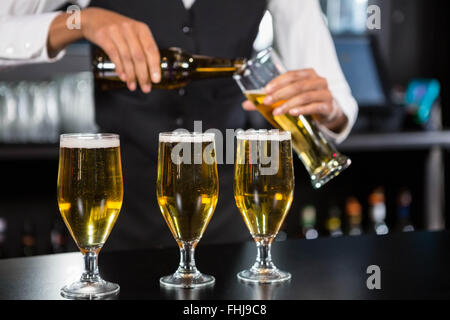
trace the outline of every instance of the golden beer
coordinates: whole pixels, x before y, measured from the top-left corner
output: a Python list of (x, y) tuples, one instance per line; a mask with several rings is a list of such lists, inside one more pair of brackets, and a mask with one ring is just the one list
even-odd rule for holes
[[(255, 140), (250, 136), (240, 136), (238, 133), (234, 181), (234, 191), (236, 204), (243, 217), (244, 221), (255, 241), (259, 241), (263, 239), (270, 239), (270, 241), (276, 236), (292, 204), (294, 187), (294, 181), (291, 140), (283, 138), (286, 132), (280, 135), (269, 136), (269, 139), (260, 141)], [(256, 156), (251, 154), (255, 150), (272, 150), (272, 144), (276, 144), (277, 155), (273, 155), (273, 160), (277, 162), (277, 169), (275, 174), (263, 174), (261, 171), (261, 162), (252, 160)]]
[[(212, 78), (231, 77), (245, 62), (244, 58), (232, 59), (220, 58), (196, 55), (192, 55), (185, 52), (178, 48), (160, 49), (161, 69), (161, 82), (152, 85), (153, 88), (160, 89), (174, 89), (186, 86), (190, 81), (204, 79)], [(94, 55), (93, 66), (94, 77), (102, 90), (106, 90), (115, 88), (126, 87), (126, 83), (122, 82), (115, 70), (115, 65), (104, 52), (97, 50)]]
[(73, 140), (69, 139), (61, 139), (60, 157), (57, 190), (57, 198), (60, 211), (66, 225), (82, 253), (100, 250), (108, 237), (113, 227), (121, 209), (123, 198), (123, 186), (119, 140)]
[[(329, 171), (326, 165), (333, 159), (332, 156), (336, 155), (336, 151), (332, 149), (330, 145), (317, 128), (311, 116), (305, 116), (295, 117), (288, 114), (284, 114), (279, 116), (274, 116), (272, 112), (276, 108), (282, 105), (285, 101), (281, 101), (276, 104), (267, 106), (262, 103), (266, 95), (262, 90), (252, 90), (245, 92), (247, 99), (251, 101), (271, 125), (279, 129), (292, 132), (292, 146), (301, 159), (309, 173), (313, 175), (326, 175)], [(314, 135), (310, 134), (312, 130), (320, 134)]]
[[(157, 185), (157, 199), (160, 209), (169, 228), (181, 248), (183, 242), (191, 242), (195, 245), (201, 238), (214, 212), (218, 199), (218, 174), (214, 148), (207, 149), (213, 146), (214, 140), (197, 139), (193, 136), (176, 138), (172, 136), (166, 138), (161, 134), (159, 145)], [(188, 149), (190, 154), (184, 161), (174, 159), (172, 155), (177, 145)], [(197, 152), (201, 152), (201, 161), (195, 161)], [(212, 161), (204, 161), (203, 155), (209, 157)]]
[(336, 176), (351, 164), (351, 160), (347, 157), (337, 151), (332, 143), (328, 141), (312, 116), (306, 115), (302, 115), (295, 117), (288, 114), (284, 114), (279, 116), (273, 116), (272, 112), (277, 107), (282, 105), (285, 101), (280, 101), (273, 105), (264, 105), (263, 101), (266, 95), (264, 89), (268, 83), (286, 71), (279, 57), (271, 47), (256, 54), (255, 58), (249, 61), (233, 76), (242, 91), (246, 96), (248, 100), (252, 101), (262, 115), (268, 120), (270, 124), (276, 128), (291, 132), (293, 148), (299, 156), (310, 176), (313, 187), (318, 189)]

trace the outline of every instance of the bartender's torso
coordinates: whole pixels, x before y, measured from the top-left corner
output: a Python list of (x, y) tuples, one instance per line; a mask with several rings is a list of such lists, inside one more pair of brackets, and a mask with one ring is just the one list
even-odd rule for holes
[[(154, 90), (149, 94), (144, 94), (138, 90), (131, 92), (126, 89), (104, 91), (96, 90), (96, 120), (103, 132), (114, 132), (120, 134), (123, 162), (125, 195), (123, 210), (107, 244), (107, 248), (118, 249), (175, 244), (157, 206), (155, 191), (158, 144), (158, 133), (183, 128), (193, 131), (194, 120), (202, 120), (202, 131), (212, 128), (220, 129), (225, 135), (225, 129), (246, 128), (247, 116), (240, 103), (245, 99), (232, 78), (193, 82), (183, 89), (173, 90)], [(190, 53), (227, 58), (248, 57), (252, 54), (252, 45), (258, 31), (258, 27), (266, 7), (266, 0), (197, 0), (188, 11), (181, 0), (93, 0), (90, 5), (111, 10), (148, 24), (159, 48), (179, 47)], [(219, 165), (220, 188), (218, 205), (202, 242), (212, 242), (235, 241), (248, 239), (249, 235), (235, 206), (233, 194), (233, 165)]]

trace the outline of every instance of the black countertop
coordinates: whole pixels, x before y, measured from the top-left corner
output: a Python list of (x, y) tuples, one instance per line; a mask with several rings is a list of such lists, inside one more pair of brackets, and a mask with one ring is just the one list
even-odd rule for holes
[[(255, 258), (256, 251), (254, 243), (218, 245), (198, 245), (196, 256), (197, 265), (201, 272), (214, 275), (216, 279), (215, 287), (203, 289), (162, 289), (159, 284), (159, 277), (175, 271), (179, 260), (178, 250), (173, 248), (101, 253), (99, 263), (103, 278), (120, 284), (121, 288), (119, 299), (285, 299), (405, 299), (450, 298), (450, 232), (419, 232), (382, 236), (368, 235), (357, 237), (325, 238), (313, 240), (292, 240), (274, 243), (272, 253), (274, 261), (280, 269), (292, 272), (292, 281), (281, 285), (247, 285), (239, 282), (235, 276), (238, 271), (250, 267)], [(78, 278), (82, 269), (82, 257), (80, 253), (68, 253), (24, 258), (0, 260), (0, 299), (62, 299), (59, 294), (60, 287)], [(366, 283), (368, 278), (367, 269), (369, 265), (378, 265), (381, 270), (381, 290), (368, 290)]]

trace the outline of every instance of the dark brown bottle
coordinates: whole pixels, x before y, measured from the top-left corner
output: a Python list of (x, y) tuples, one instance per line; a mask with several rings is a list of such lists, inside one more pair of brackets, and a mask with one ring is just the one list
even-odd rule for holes
[(29, 218), (25, 219), (23, 223), (21, 240), (22, 246), (22, 255), (26, 257), (31, 256), (33, 256), (37, 254), (37, 249), (36, 242), (37, 242), (35, 226), (33, 222), (32, 222)]
[[(193, 80), (227, 77), (230, 77), (245, 64), (246, 59), (242, 58), (236, 59), (231, 59), (219, 58), (189, 54), (178, 48), (160, 49), (161, 65), (161, 79), (160, 83), (152, 84), (152, 88), (163, 89), (174, 89), (183, 87)], [(94, 53), (93, 62), (93, 70), (96, 81), (102, 90), (106, 90), (115, 88), (126, 87), (125, 83), (121, 81), (115, 70), (115, 65), (103, 51), (98, 50)]]
[(362, 224), (362, 207), (360, 203), (356, 197), (351, 196), (347, 199), (345, 209), (346, 214), (347, 218), (348, 235), (353, 236), (357, 236), (361, 235), (363, 231)]
[(7, 258), (6, 249), (6, 238), (7, 228), (8, 226), (6, 218), (0, 216), (0, 259), (5, 258)]

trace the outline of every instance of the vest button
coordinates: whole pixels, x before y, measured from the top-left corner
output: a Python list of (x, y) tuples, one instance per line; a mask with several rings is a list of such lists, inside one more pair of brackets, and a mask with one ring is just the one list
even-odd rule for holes
[(191, 33), (192, 29), (191, 27), (187, 25), (183, 25), (182, 28), (182, 32), (187, 35)]
[(179, 96), (185, 96), (186, 94), (186, 90), (184, 88), (180, 88), (178, 91)]

